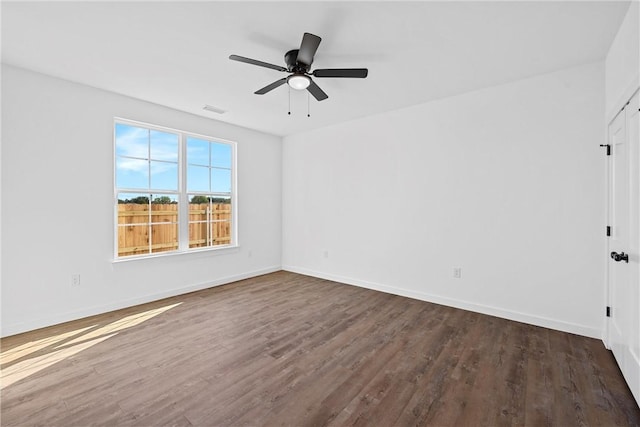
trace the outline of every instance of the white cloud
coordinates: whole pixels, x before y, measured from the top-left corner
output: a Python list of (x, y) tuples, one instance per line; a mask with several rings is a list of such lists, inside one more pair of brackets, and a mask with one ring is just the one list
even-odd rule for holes
[[(149, 130), (131, 126), (121, 125), (117, 125), (116, 138), (117, 168), (118, 172), (129, 173), (141, 173), (148, 174), (149, 144)], [(176, 167), (178, 156), (178, 150), (177, 137), (174, 135), (156, 131), (152, 131), (152, 143), (151, 148), (152, 154), (152, 173), (161, 173)], [(171, 163), (153, 162), (153, 160), (171, 161), (176, 163)]]

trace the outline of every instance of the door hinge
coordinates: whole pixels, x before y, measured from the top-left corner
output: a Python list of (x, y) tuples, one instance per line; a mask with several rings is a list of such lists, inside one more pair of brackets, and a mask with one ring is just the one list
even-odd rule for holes
[(610, 226), (606, 226), (606, 236), (611, 236), (611, 228)]
[(610, 306), (607, 306), (606, 309), (606, 317), (611, 317), (612, 311)]
[(610, 156), (611, 154), (611, 145), (609, 144), (600, 144), (600, 147), (605, 147), (607, 148), (606, 153), (607, 156)]

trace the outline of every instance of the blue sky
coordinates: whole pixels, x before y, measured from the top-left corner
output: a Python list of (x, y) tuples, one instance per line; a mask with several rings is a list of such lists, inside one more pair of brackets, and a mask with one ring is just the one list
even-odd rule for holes
[[(116, 187), (145, 190), (151, 189), (178, 191), (178, 167), (179, 139), (177, 134), (146, 129), (116, 122), (115, 132), (116, 138)], [(220, 192), (231, 192), (231, 148), (230, 144), (215, 143), (187, 136), (187, 191)]]

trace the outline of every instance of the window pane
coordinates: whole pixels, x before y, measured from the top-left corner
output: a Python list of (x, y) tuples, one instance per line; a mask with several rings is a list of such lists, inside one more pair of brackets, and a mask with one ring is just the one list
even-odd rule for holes
[(116, 155), (121, 156), (136, 157), (146, 159), (148, 158), (149, 130), (142, 128), (117, 123), (115, 126), (116, 150)]
[(212, 214), (211, 218), (213, 221), (226, 220), (231, 220), (231, 200), (232, 199), (228, 198), (217, 197), (213, 199), (212, 210)]
[(178, 214), (179, 210), (178, 205), (178, 195), (158, 195), (153, 197), (151, 205), (151, 223), (178, 223)]
[(208, 230), (207, 225), (211, 215), (211, 210), (210, 197), (203, 195), (189, 195), (190, 204), (189, 205), (189, 248), (205, 247), (208, 246)]
[(194, 164), (206, 166), (209, 166), (209, 148), (210, 142), (191, 137), (187, 137), (187, 162), (190, 164)]
[(129, 256), (149, 253), (149, 226), (145, 224), (143, 225), (132, 225), (118, 226), (118, 256)]
[(207, 214), (209, 207), (209, 203), (210, 197), (206, 196), (198, 195), (190, 195), (189, 198), (190, 201), (189, 206), (189, 221), (206, 221), (208, 217)]
[(189, 165), (187, 171), (187, 191), (210, 191), (209, 182), (209, 168), (207, 167)]
[(148, 161), (118, 157), (116, 161), (116, 184), (118, 188), (147, 189), (149, 186), (148, 172), (149, 166)]
[(230, 221), (216, 221), (212, 223), (212, 231), (213, 245), (225, 245), (230, 243), (231, 237), (231, 232)]
[(177, 163), (173, 163), (150, 161), (151, 175), (151, 189), (168, 190), (178, 190), (178, 167)]
[(231, 192), (231, 171), (227, 169), (221, 169), (211, 168), (211, 174), (212, 192)]
[(218, 167), (227, 168), (231, 169), (231, 145), (227, 144), (217, 143), (211, 143), (211, 166)]
[(189, 223), (189, 248), (193, 248), (204, 247), (208, 246), (207, 239), (207, 228), (208, 222), (199, 222), (197, 223)]
[(150, 149), (151, 159), (178, 162), (178, 135), (154, 130), (150, 130)]
[(178, 248), (178, 224), (160, 224), (160, 225), (151, 225), (152, 232), (151, 247), (153, 253), (177, 250)]
[(211, 229), (212, 241), (213, 245), (225, 245), (231, 243), (231, 197), (216, 197), (213, 201), (213, 212), (211, 216), (212, 220)]
[(118, 193), (118, 224), (140, 224), (149, 222), (149, 194), (137, 193)]
[(189, 248), (217, 246), (218, 245), (226, 245), (231, 243), (231, 197), (221, 197), (210, 195), (190, 195), (189, 216)]

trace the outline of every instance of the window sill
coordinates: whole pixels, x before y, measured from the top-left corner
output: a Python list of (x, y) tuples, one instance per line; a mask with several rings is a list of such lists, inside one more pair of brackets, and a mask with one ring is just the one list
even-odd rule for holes
[(239, 252), (240, 247), (237, 245), (228, 245), (230, 246), (218, 247), (213, 247), (183, 251), (165, 252), (149, 255), (140, 255), (120, 258), (112, 259), (112, 264), (126, 263), (134, 261), (147, 260), (159, 258), (190, 256), (203, 255), (221, 255)]

